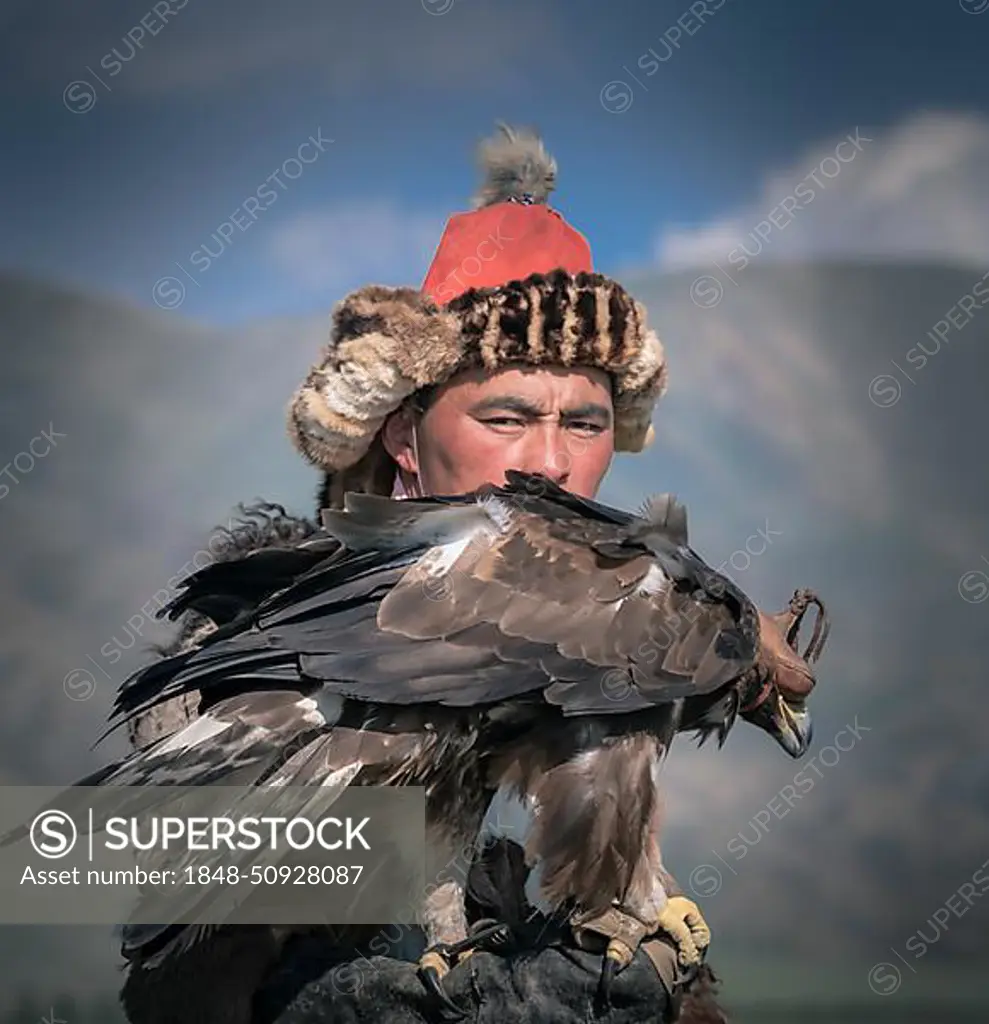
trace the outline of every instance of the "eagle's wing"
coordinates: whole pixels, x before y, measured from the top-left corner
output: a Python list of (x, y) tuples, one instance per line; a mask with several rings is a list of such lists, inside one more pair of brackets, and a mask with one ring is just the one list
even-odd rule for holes
[[(90, 809), (94, 828), (101, 829), (110, 815), (132, 816), (155, 806), (162, 796), (143, 787), (168, 786), (248, 786), (263, 778), (276, 781), (279, 775), (295, 786), (321, 780), (339, 767), (373, 755), (374, 734), (364, 736), (364, 750), (344, 734), (331, 750), (326, 741), (325, 726), (339, 714), (340, 699), (329, 696), (318, 700), (305, 697), (296, 690), (242, 693), (222, 700), (180, 730), (78, 781), (73, 788), (52, 799), (44, 808), (56, 807), (84, 822)], [(26, 827), (22, 826), (0, 836), (0, 848), (27, 836)]]
[[(628, 529), (588, 519), (553, 519), (527, 507), (526, 511), (508, 510), (513, 525), (495, 538), (482, 535), (435, 549), (406, 571), (380, 602), (374, 621), (378, 633), (372, 642), (326, 643), (313, 634), (300, 661), (303, 673), (350, 697), (381, 702), (436, 701), (451, 705), (492, 704), (536, 690), (566, 713), (618, 713), (715, 691), (750, 668), (755, 654), (754, 607), (690, 551), (655, 533), (662, 558), (632, 539)], [(371, 517), (370, 505), (363, 505), (365, 523)]]
[(657, 523), (616, 513), (565, 493), (520, 496), (507, 488), (491, 488), (477, 500), (406, 502), (350, 496), (345, 512), (324, 512), (324, 523), (348, 549), (315, 562), (293, 581), (258, 603), (250, 617), (217, 632), (201, 649), (155, 665), (129, 680), (118, 697), (117, 712), (126, 716), (189, 689), (201, 690), (205, 706), (223, 694), (251, 689), (309, 688), (375, 704), (493, 705), (520, 698), (546, 700), (567, 714), (622, 713), (714, 692), (749, 669), (755, 656), (755, 610), (744, 596)]
[(176, 621), (187, 611), (195, 611), (221, 624), (234, 620), (241, 613), (255, 606), (275, 591), (289, 585), (311, 567), (325, 560), (339, 549), (339, 542), (328, 536), (315, 536), (290, 547), (256, 548), (239, 558), (214, 562), (192, 574), (183, 581), (182, 592), (160, 612), (171, 621)]

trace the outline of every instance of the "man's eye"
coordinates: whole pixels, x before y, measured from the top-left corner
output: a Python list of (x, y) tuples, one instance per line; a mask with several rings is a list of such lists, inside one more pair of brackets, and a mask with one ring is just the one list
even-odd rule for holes
[(599, 434), (603, 432), (605, 428), (599, 423), (591, 421), (574, 421), (569, 424), (570, 429), (586, 433)]
[(497, 426), (519, 427), (524, 426), (524, 421), (516, 417), (489, 417), (482, 421), (486, 424)]

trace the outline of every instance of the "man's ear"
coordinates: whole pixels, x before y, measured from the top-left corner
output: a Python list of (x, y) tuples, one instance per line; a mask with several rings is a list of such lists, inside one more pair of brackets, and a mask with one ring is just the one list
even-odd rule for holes
[(419, 470), (413, 438), (413, 417), (415, 413), (407, 407), (403, 406), (387, 418), (382, 428), (381, 435), (382, 443), (388, 453), (402, 470), (408, 474), (417, 475)]

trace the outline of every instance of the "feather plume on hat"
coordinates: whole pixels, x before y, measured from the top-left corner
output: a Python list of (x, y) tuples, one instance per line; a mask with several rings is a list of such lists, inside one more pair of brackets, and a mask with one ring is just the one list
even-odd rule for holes
[(501, 202), (523, 199), (527, 195), (533, 202), (546, 203), (556, 184), (557, 163), (545, 148), (539, 135), (531, 129), (518, 129), (499, 121), (497, 126), (502, 135), (483, 140), (478, 149), (478, 161), (483, 177), (482, 185), (474, 199), (475, 209)]
[(304, 457), (326, 473), (321, 504), (339, 508), (346, 490), (390, 495), (396, 469), (378, 436), (387, 417), (420, 388), (442, 383), (461, 370), (482, 366), (493, 372), (512, 364), (594, 367), (607, 371), (613, 382), (616, 451), (639, 452), (652, 441), (651, 414), (668, 381), (663, 345), (647, 326), (645, 309), (614, 280), (594, 272), (589, 243), (546, 202), (556, 183), (557, 164), (535, 131), (499, 124), (499, 134), (480, 143), (477, 155), (484, 176), (471, 211), (450, 217), (421, 290), (369, 285), (346, 296), (333, 311), (331, 340), (290, 403), (288, 423), (291, 440)]

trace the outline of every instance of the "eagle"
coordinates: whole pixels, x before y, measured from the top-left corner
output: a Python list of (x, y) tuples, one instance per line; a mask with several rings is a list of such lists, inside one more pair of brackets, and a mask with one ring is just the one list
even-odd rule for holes
[[(110, 716), (111, 730), (166, 700), (198, 690), (200, 716), (188, 726), (99, 772), (83, 785), (257, 784), (319, 785), (342, 777), (349, 785), (424, 786), (429, 842), (452, 855), (475, 846), (492, 799), (507, 793), (529, 811), (526, 860), (533, 868), (540, 909), (569, 914), (578, 929), (610, 938), (601, 979), (611, 978), (645, 936), (666, 928), (680, 945), (683, 962), (700, 959), (691, 935), (672, 924), (659, 843), (659, 768), (678, 731), (724, 740), (739, 717), (765, 730), (794, 758), (804, 755), (812, 736), (807, 700), (814, 680), (787, 688), (760, 658), (759, 611), (731, 580), (712, 569), (687, 544), (685, 510), (666, 495), (632, 514), (574, 495), (541, 475), (511, 471), (502, 486), (489, 485), (467, 495), (400, 500), (348, 493), (342, 510), (324, 510), (321, 529), (293, 547), (258, 550), (237, 561), (215, 563), (194, 574), (164, 613), (174, 620), (191, 609), (226, 623), (191, 649), (140, 669), (123, 683)], [(442, 998), (443, 959), (467, 934), (458, 894), (435, 892), (420, 911), (431, 948), (422, 961), (424, 978)]]

